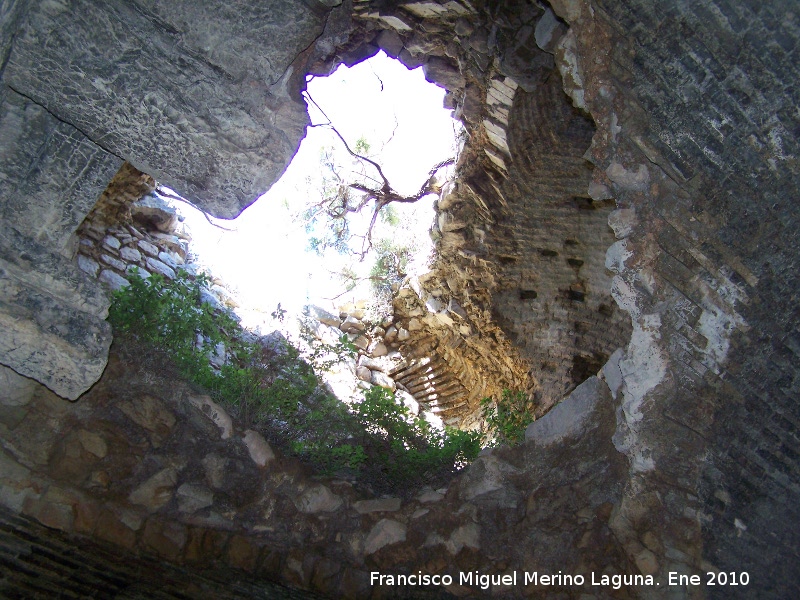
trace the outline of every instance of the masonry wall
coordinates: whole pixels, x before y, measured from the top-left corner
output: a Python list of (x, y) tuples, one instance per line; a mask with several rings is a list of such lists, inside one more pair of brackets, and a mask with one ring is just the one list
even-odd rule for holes
[[(586, 1), (553, 0), (550, 7), (531, 2), (361, 2), (336, 8), (276, 1), (267, 9), (244, 4), (213, 19), (155, 2), (136, 10), (87, 1), (62, 3), (3, 2), (0, 123), (4, 152), (0, 158), (7, 193), (2, 226), (2, 361), (7, 382), (4, 425), (12, 431), (27, 418), (44, 441), (63, 437), (60, 400), (23, 377), (32, 377), (64, 397), (76, 399), (101, 375), (110, 339), (104, 294), (67, 259), (74, 228), (125, 158), (221, 214), (234, 214), (281, 172), (302, 134), (306, 116), (297, 96), (306, 69), (317, 73), (385, 48), (450, 91), (447, 100), (470, 133), (458, 181), (439, 199), (439, 262), (417, 297), (435, 308), (421, 334), (453, 346), (455, 359), (470, 360), (492, 385), (520, 387), (552, 405), (608, 357), (602, 416), (588, 423), (573, 415), (561, 426), (575, 436), (550, 439), (544, 417), (524, 450), (487, 454), (454, 485), (425, 527), (412, 524), (420, 498), (387, 516), (355, 516), (355, 497), (342, 500), (342, 521), (323, 527), (312, 517), (302, 517), (303, 529), (321, 549), (302, 554), (288, 531), (276, 571), (286, 582), (340, 591), (354, 581), (347, 568), (445, 569), (434, 557), (445, 556), (447, 568), (504, 569), (537, 561), (563, 569), (606, 568), (664, 579), (669, 572), (748, 571), (750, 588), (625, 589), (618, 594), (642, 597), (791, 597), (797, 595), (798, 416), (797, 251), (798, 24), (794, 3)], [(53, 524), (42, 510), (50, 502), (60, 506), (54, 517), (76, 516), (82, 500), (65, 500), (57, 489), (79, 484), (61, 474), (62, 484), (32, 489), (28, 506), (13, 499), (26, 486), (10, 485), (4, 503)], [(239, 24), (240, 12), (263, 24), (262, 34), (291, 29), (290, 47), (273, 49), (274, 64), (263, 63), (260, 47)], [(379, 532), (395, 542), (366, 556), (324, 537), (337, 531), (369, 533), (382, 522)], [(146, 527), (132, 537), (137, 548), (170, 544)], [(33, 418), (19, 404), (32, 387), (46, 402)], [(4, 433), (2, 455), (30, 470)], [(209, 42), (212, 32), (241, 51), (228, 55)], [(342, 567), (326, 581), (329, 550)], [(164, 517), (173, 524), (178, 501), (171, 496)], [(79, 399), (75, 419), (92, 419)], [(540, 126), (542, 115), (556, 118), (557, 127)], [(301, 511), (285, 495), (283, 505), (293, 515)], [(535, 596), (539, 591), (517, 589), (508, 593)]]

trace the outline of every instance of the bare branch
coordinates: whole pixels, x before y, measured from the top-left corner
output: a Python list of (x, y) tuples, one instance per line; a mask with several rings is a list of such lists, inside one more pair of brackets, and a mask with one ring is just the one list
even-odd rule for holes
[[(428, 178), (415, 195), (403, 195), (394, 190), (379, 163), (353, 150), (322, 108), (316, 102), (306, 90), (305, 95), (309, 102), (313, 103), (328, 122), (324, 124), (311, 125), (329, 127), (341, 141), (348, 153), (362, 164), (368, 164), (374, 167), (380, 177), (381, 181), (372, 177), (365, 172), (360, 174), (364, 178), (371, 180), (381, 187), (372, 187), (360, 182), (347, 183), (347, 188), (360, 192), (364, 195), (360, 202), (352, 206), (348, 203), (348, 197), (342, 192), (336, 197), (342, 201), (341, 211), (332, 212), (333, 205), (331, 200), (326, 200), (314, 206), (321, 208), (326, 204), (330, 207), (325, 211), (333, 218), (345, 218), (346, 214), (359, 212), (365, 208), (370, 201), (375, 201), (369, 225), (365, 236), (358, 236), (363, 238), (360, 256), (362, 261), (373, 245), (371, 236), (380, 212), (387, 205), (395, 202), (400, 203), (415, 203), (430, 194), (435, 194), (440, 191), (436, 181), (436, 175), (439, 170), (446, 166), (454, 164), (456, 159), (452, 157), (440, 162), (429, 171)], [(393, 139), (399, 124), (395, 116), (395, 126), (389, 141)], [(337, 176), (338, 181), (343, 180)]]

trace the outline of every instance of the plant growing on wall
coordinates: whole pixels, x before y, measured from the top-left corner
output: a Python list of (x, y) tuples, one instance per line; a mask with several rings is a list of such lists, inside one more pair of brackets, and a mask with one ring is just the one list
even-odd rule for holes
[(528, 425), (535, 420), (535, 404), (532, 398), (523, 391), (512, 391), (504, 388), (501, 398), (497, 400), (487, 397), (481, 400), (482, 415), (486, 424), (490, 438), (493, 438), (495, 445), (518, 445), (524, 441), (525, 431)]
[[(260, 339), (246, 333), (232, 315), (202, 302), (201, 288), (209, 282), (203, 275), (195, 279), (180, 271), (174, 281), (155, 275), (145, 279), (134, 272), (127, 287), (115, 292), (109, 318), (117, 334), (147, 346), (146, 352), (155, 353), (175, 365), (182, 376), (201, 387), (248, 426), (261, 430), (269, 440), (307, 461), (323, 474), (347, 473), (369, 482), (376, 488), (399, 493), (421, 484), (441, 481), (476, 457), (481, 448), (482, 436), (477, 432), (435, 430), (423, 419), (413, 414), (389, 392), (379, 387), (370, 388), (352, 409), (322, 388), (311, 364), (321, 368), (353, 356), (354, 348), (346, 337), (311, 350), (309, 362), (281, 336)], [(214, 355), (225, 359), (214, 364), (211, 360)]]

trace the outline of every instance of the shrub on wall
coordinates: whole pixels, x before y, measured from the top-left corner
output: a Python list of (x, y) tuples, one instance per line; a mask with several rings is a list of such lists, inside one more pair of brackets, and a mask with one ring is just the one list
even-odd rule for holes
[(414, 415), (387, 390), (375, 386), (366, 391), (363, 399), (350, 408), (321, 387), (312, 364), (325, 368), (333, 360), (340, 361), (353, 356), (354, 348), (345, 337), (323, 348), (311, 348), (308, 361), (282, 337), (267, 343), (246, 332), (232, 315), (202, 302), (201, 290), (208, 282), (204, 275), (193, 279), (182, 271), (171, 281), (155, 274), (145, 279), (134, 272), (128, 287), (115, 292), (109, 317), (116, 334), (131, 337), (170, 360), (187, 380), (199, 386), (250, 427), (261, 430), (268, 439), (315, 466), (323, 474), (352, 475), (380, 490), (398, 492), (428, 483), (439, 483), (475, 458), (481, 448), (481, 433), (433, 429), (426, 420)]
[(489, 437), (493, 438), (495, 445), (505, 444), (513, 446), (523, 442), (527, 426), (535, 420), (535, 403), (525, 392), (521, 391), (514, 392), (508, 389), (504, 389), (501, 398), (497, 400), (488, 397), (481, 400), (482, 415), (489, 431)]

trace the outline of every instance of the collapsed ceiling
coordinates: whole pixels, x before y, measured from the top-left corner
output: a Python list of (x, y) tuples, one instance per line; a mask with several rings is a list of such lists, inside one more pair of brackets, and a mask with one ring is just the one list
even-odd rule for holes
[[(514, 528), (527, 532), (507, 558), (513, 566), (535, 560), (554, 569), (583, 568), (605, 552), (624, 570), (664, 578), (667, 572), (748, 571), (762, 598), (796, 594), (798, 477), (797, 272), (797, 66), (798, 22), (790, 1), (761, 5), (712, 0), (684, 4), (577, 0), (481, 2), (306, 2), (288, 0), (203, 4), (145, 0), (118, 5), (93, 0), (29, 1), (4, 2), (0, 46), (1, 233), (0, 356), (9, 383), (23, 375), (74, 401), (102, 375), (110, 341), (104, 292), (72, 265), (73, 233), (125, 159), (218, 216), (235, 216), (278, 178), (295, 151), (309, 120), (300, 96), (306, 73), (321, 74), (384, 50), (448, 90), (447, 100), (470, 134), (455, 180), (438, 199), (438, 259), (420, 294), (451, 308), (455, 318), (431, 320), (418, 335), (446, 365), (457, 365), (465, 400), (459, 418), (468, 423), (479, 397), (505, 387), (527, 389), (543, 414), (572, 391), (603, 369), (603, 387), (592, 405), (597, 427), (573, 414), (565, 429), (586, 439), (569, 453), (556, 449), (484, 458), (460, 483), (459, 507), (472, 506), (483, 544), (472, 565), (496, 569), (504, 560), (492, 553), (512, 543)], [(562, 537), (542, 537), (551, 525), (537, 519), (569, 504), (564, 494), (579, 497), (599, 524), (587, 549), (564, 522)], [(328, 593), (343, 589), (341, 573), (317, 587)], [(471, 535), (459, 521), (448, 533), (450, 543)], [(533, 547), (549, 539), (564, 546), (548, 555)], [(568, 564), (561, 552), (579, 548), (582, 563)], [(3, 454), (21, 462), (6, 433)], [(658, 596), (658, 590), (630, 588), (630, 596)], [(591, 465), (605, 470), (603, 479), (592, 479)], [(528, 445), (549, 444), (539, 433)], [(416, 555), (406, 565), (423, 568)], [(486, 481), (502, 482), (487, 492)]]

